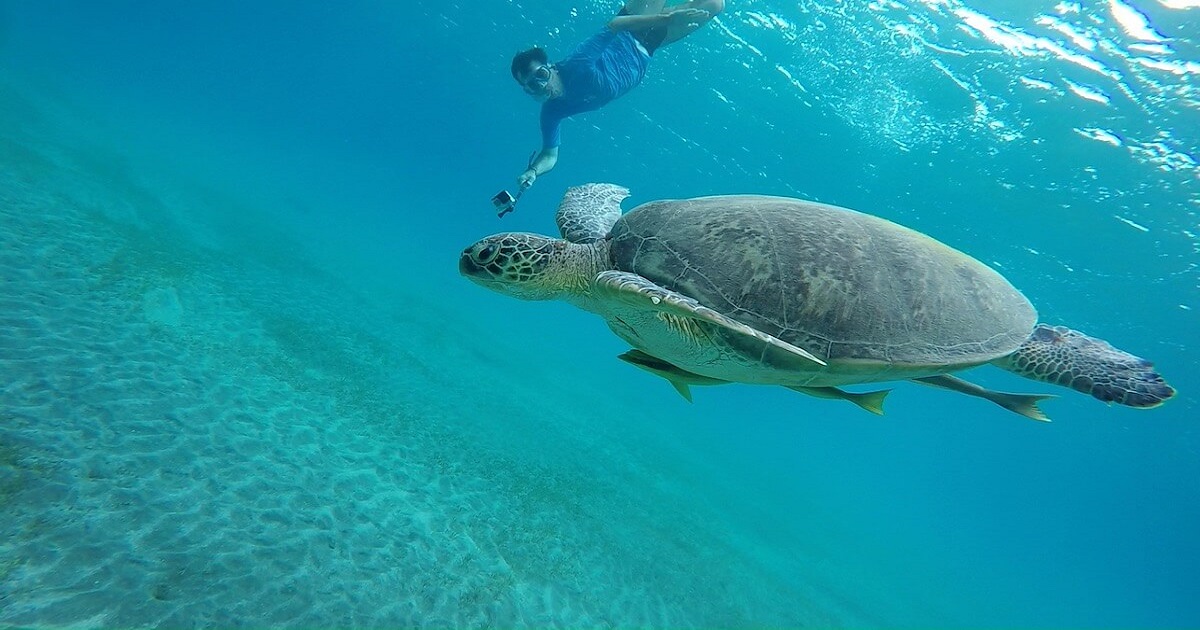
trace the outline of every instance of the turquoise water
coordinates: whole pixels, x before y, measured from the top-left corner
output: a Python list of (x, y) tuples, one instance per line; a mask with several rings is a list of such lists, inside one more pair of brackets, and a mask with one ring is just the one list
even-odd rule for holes
[[(487, 199), (513, 182), (537, 142), (536, 107), (507, 76), (510, 55), (533, 42), (562, 53), (616, 11), (612, 3), (69, 3), (5, 3), (0, 35), (0, 625), (43, 627), (932, 627), (1198, 627), (1200, 615), (1200, 436), (1197, 432), (1200, 262), (1200, 8), (1193, 0), (834, 2), (729, 1), (727, 12), (699, 33), (656, 54), (644, 85), (611, 106), (567, 123), (560, 163), (501, 221)], [(757, 386), (698, 388), (690, 406), (660, 380), (614, 359), (627, 348), (595, 317), (560, 303), (521, 303), (470, 285), (455, 269), (461, 248), (500, 229), (552, 233), (554, 208), (567, 185), (610, 180), (633, 190), (626, 207), (659, 198), (742, 192), (792, 195), (868, 211), (928, 233), (998, 268), (1036, 304), (1044, 321), (1069, 325), (1154, 361), (1180, 395), (1155, 411), (1124, 409), (985, 367), (968, 376), (986, 387), (1060, 394), (1042, 405), (1054, 423), (1032, 423), (980, 400), (899, 383), (882, 419), (845, 404)]]

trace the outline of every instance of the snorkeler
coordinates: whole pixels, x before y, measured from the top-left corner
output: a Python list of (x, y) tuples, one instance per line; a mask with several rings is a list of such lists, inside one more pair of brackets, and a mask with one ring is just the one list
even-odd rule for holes
[(535, 47), (517, 54), (512, 61), (511, 71), (514, 78), (530, 96), (542, 104), (540, 119), (543, 146), (531, 160), (528, 167), (518, 178), (520, 193), (531, 186), (537, 178), (554, 168), (558, 159), (561, 121), (580, 113), (598, 109), (628, 92), (642, 81), (650, 58), (657, 49), (677, 41), (698, 29), (724, 10), (724, 0), (694, 0), (665, 8), (666, 0), (627, 0), (621, 11), (609, 22), (604, 30), (583, 42), (565, 59), (551, 64), (544, 49)]

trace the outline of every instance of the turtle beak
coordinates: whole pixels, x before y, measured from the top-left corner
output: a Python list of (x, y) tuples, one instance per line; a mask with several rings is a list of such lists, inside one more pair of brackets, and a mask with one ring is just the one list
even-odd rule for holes
[(458, 265), (460, 274), (472, 281), (494, 290), (500, 290), (497, 286), (497, 276), (498, 270), (495, 265), (483, 262), (480, 258), (480, 245), (476, 244), (466, 249), (461, 253)]
[(472, 255), (472, 248), (468, 248), (460, 254), (459, 267), (460, 274), (469, 277), (479, 275), (483, 270), (475, 261)]
[(482, 280), (495, 281), (498, 275), (502, 275), (502, 269), (498, 262), (502, 249), (502, 244), (493, 237), (489, 237), (478, 242), (465, 249), (460, 256), (459, 269), (461, 274), (476, 281)]
[(552, 278), (549, 288), (543, 286), (547, 281), (543, 275), (558, 240), (536, 235), (519, 233), (506, 233), (488, 237), (467, 248), (459, 255), (459, 273), (469, 280), (490, 290), (521, 299), (554, 299), (557, 289)]

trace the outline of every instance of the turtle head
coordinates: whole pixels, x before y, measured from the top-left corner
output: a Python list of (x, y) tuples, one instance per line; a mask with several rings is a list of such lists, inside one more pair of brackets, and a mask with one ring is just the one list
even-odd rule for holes
[(583, 246), (571, 244), (564, 240), (528, 233), (502, 233), (485, 238), (462, 251), (459, 262), (460, 273), (472, 281), (489, 289), (521, 299), (530, 300), (544, 300), (562, 297), (574, 287), (583, 285), (591, 276), (584, 276), (585, 270), (574, 260), (578, 257), (570, 255), (569, 250)]

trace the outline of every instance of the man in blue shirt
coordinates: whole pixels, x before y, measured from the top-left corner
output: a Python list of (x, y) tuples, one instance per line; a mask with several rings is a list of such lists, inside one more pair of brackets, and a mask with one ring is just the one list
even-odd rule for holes
[(550, 171), (557, 164), (561, 120), (577, 114), (597, 109), (626, 93), (642, 81), (650, 58), (658, 48), (674, 42), (697, 30), (724, 9), (724, 0), (694, 0), (665, 8), (666, 0), (627, 0), (621, 11), (610, 21), (605, 29), (582, 43), (565, 59), (551, 64), (544, 49), (535, 47), (517, 54), (512, 61), (512, 75), (528, 94), (542, 104), (541, 116), (542, 148), (517, 180), (522, 191), (532, 185), (538, 176)]

